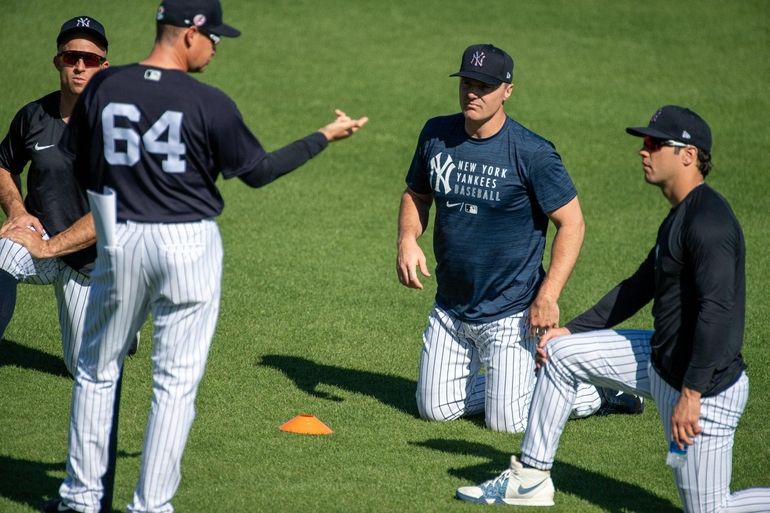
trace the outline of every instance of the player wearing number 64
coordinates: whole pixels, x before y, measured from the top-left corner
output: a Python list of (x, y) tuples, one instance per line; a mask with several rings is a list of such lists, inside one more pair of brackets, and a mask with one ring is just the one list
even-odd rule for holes
[(97, 256), (84, 336), (72, 399), (67, 476), (60, 489), (60, 496), (47, 507), (50, 511), (97, 511), (103, 490), (109, 424), (115, 405), (115, 388), (130, 336), (153, 314), (153, 398), (143, 445), (139, 479), (128, 512), (168, 512), (181, 478), (180, 463), (194, 415), (194, 401), (203, 372), (218, 315), (222, 266), (222, 245), (215, 219), (224, 206), (215, 182), (220, 173), (225, 179), (237, 177), (251, 187), (260, 187), (301, 166), (332, 142), (350, 136), (366, 123), (366, 118), (352, 119), (338, 109), (335, 120), (311, 134), (269, 154), (245, 124), (234, 102), (219, 90), (194, 80), (187, 72), (202, 72), (214, 56), (221, 37), (239, 37), (240, 31), (224, 23), (219, 0), (164, 0), (158, 8), (156, 40), (150, 55), (141, 63), (107, 69), (93, 78), (75, 109), (61, 145), (84, 188), (100, 192), (108, 188), (115, 193), (115, 210), (109, 214), (94, 210), (92, 226), (114, 226), (110, 237), (97, 238)]

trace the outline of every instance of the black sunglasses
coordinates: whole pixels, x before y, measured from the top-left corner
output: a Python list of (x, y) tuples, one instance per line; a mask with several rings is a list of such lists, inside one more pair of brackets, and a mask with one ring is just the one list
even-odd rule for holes
[(95, 53), (78, 51), (62, 51), (57, 54), (57, 57), (59, 57), (64, 65), (69, 66), (76, 66), (81, 58), (86, 68), (94, 68), (99, 66), (106, 61), (106, 58)]

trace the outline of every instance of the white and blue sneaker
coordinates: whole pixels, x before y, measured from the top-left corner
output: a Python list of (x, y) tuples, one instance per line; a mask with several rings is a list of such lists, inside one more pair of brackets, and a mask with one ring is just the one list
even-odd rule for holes
[(553, 506), (554, 486), (550, 476), (550, 472), (533, 468), (524, 468), (515, 456), (511, 456), (511, 467), (495, 478), (476, 486), (469, 486), (457, 488), (456, 498), (466, 501), (484, 504), (502, 504), (526, 506)]

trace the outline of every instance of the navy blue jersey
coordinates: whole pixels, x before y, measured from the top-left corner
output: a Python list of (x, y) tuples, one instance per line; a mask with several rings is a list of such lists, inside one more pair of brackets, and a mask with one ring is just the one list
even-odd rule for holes
[(234, 102), (219, 90), (199, 82), (183, 71), (155, 68), (137, 64), (110, 68), (94, 75), (77, 103), (62, 141), (62, 150), (76, 159), (74, 165), (84, 187), (100, 191), (106, 185), (117, 191), (118, 219), (154, 223), (190, 222), (215, 217), (223, 210), (223, 200), (215, 184), (218, 174), (231, 178), (249, 171), (267, 155), (260, 143), (246, 126)]
[[(38, 218), (51, 238), (66, 229), (89, 211), (87, 200), (65, 159), (57, 146), (66, 126), (59, 112), (60, 93), (56, 91), (26, 105), (13, 118), (7, 134), (0, 145), (0, 166), (16, 176), (22, 173), (26, 165), (30, 163), (27, 179), (27, 194), (24, 201), (26, 210), (32, 215)], [(95, 246), (61, 257), (70, 267), (84, 274), (89, 274), (96, 256)]]
[(499, 133), (487, 139), (474, 139), (465, 134), (463, 114), (430, 119), (423, 129), (406, 180), (407, 186), (414, 192), (433, 195), (436, 207), (434, 231), (434, 251), (437, 262), (437, 304), (460, 319), (471, 322), (489, 322), (523, 310), (532, 302), (545, 275), (542, 263), (549, 213), (565, 205), (576, 196), (575, 188), (552, 144), (508, 117)]

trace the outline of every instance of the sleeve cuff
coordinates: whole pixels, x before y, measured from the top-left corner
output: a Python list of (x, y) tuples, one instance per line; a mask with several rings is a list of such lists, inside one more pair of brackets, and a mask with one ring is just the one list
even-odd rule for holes
[(314, 156), (319, 153), (328, 146), (329, 142), (324, 134), (319, 131), (317, 131), (304, 138), (305, 142), (309, 145), (310, 153)]
[(710, 367), (706, 368), (696, 368), (690, 367), (686, 372), (682, 382), (684, 387), (685, 386), (704, 394), (709, 388), (714, 374), (714, 368)]

